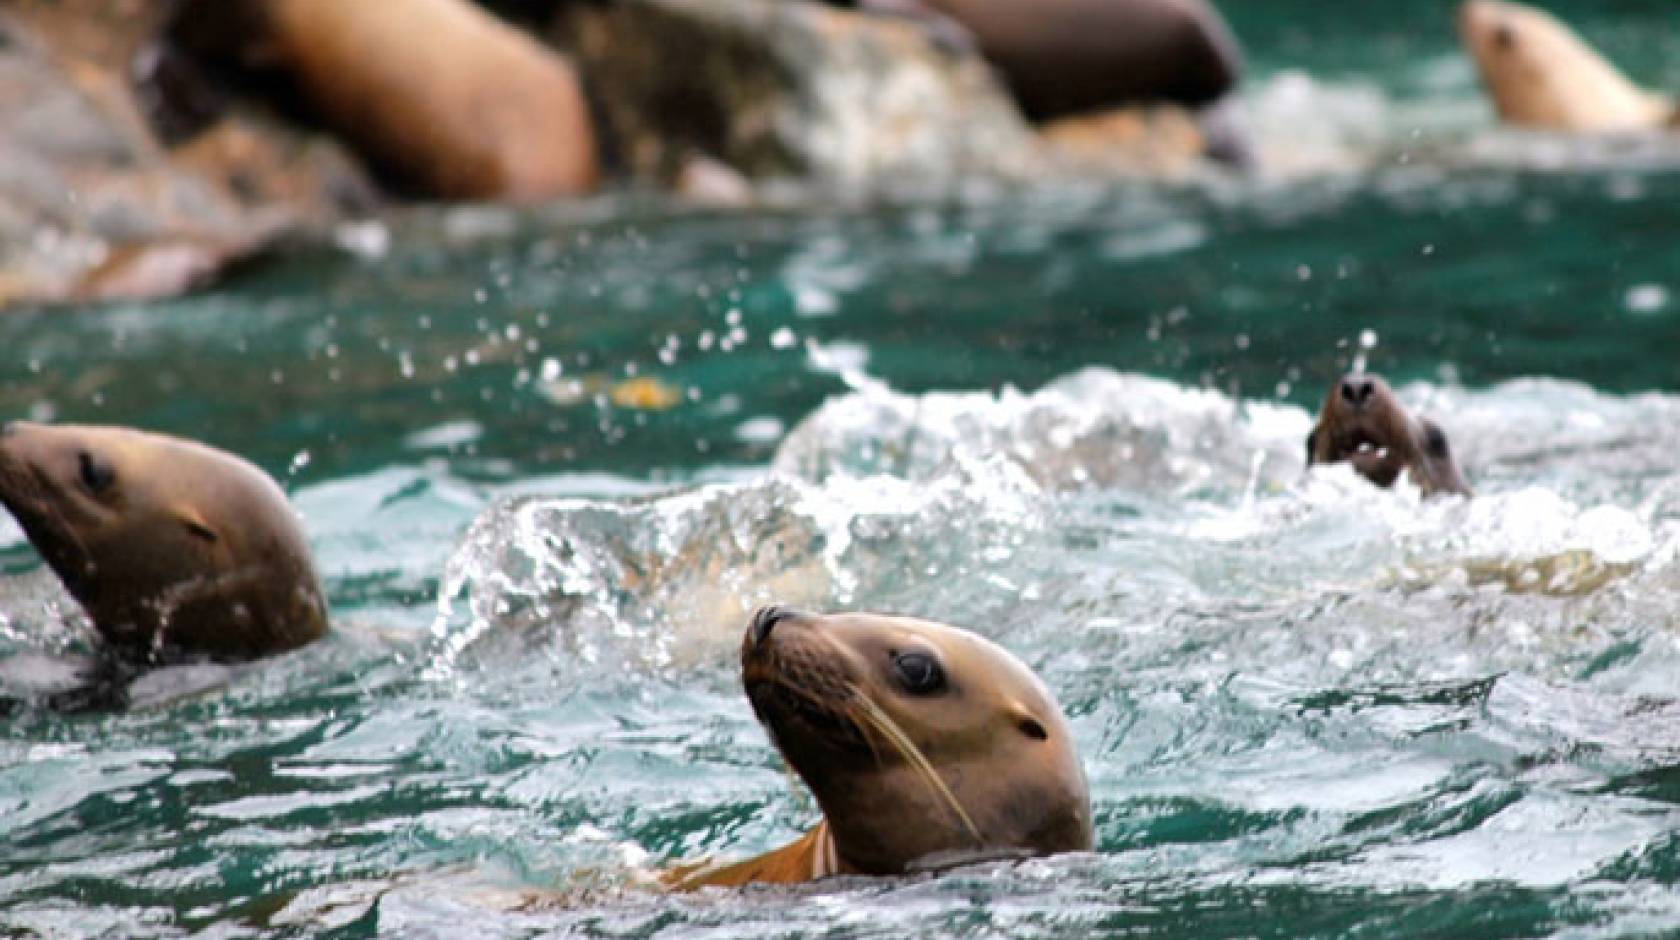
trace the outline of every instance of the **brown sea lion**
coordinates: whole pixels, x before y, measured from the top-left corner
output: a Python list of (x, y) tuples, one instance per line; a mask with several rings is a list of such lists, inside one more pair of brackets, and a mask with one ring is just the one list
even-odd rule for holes
[(1141, 101), (1173, 101), (1192, 106), (1208, 105), (1232, 91), (1241, 77), (1242, 59), (1238, 44), (1220, 14), (1204, 0), (850, 0), (845, 4), (868, 10), (954, 23), (1002, 73), (1029, 118), (1044, 120)]
[(1560, 21), (1546, 12), (1501, 0), (1471, 0), (1460, 8), (1459, 25), (1462, 40), (1478, 67), (1500, 117), (1507, 123), (1527, 127), (1583, 132), (1647, 131), (1671, 125), (1677, 120), (1675, 102), (1638, 87)]
[(281, 489), (269, 476), (243, 459), (199, 443), (125, 428), (10, 422), (0, 432), (0, 500), (112, 647), (150, 657), (173, 651), (225, 659), (247, 659), (293, 649), (323, 636), (327, 610), (303, 533)]
[(743, 682), (754, 710), (785, 758), (815, 795), (824, 819), (803, 838), (763, 856), (721, 868), (674, 870), (665, 880), (678, 888), (800, 882), (838, 874), (891, 875), (981, 858), (1090, 850), (1094, 841), (1086, 778), (1061, 711), (1038, 677), (1006, 650), (973, 633), (925, 620), (866, 614), (815, 615), (772, 606), (755, 613), (742, 643)]
[(1361, 475), (1380, 486), (1390, 486), (1405, 471), (1424, 494), (1455, 493), (1468, 496), (1472, 493), (1453, 457), (1445, 434), (1431, 421), (1413, 418), (1401, 405), (1386, 382), (1378, 376), (1356, 372), (1342, 378), (1328, 392), (1317, 423), (1306, 439), (1308, 465), (1350, 461)]
[(293, 75), (310, 100), (336, 128), (376, 161), (431, 195), (447, 198), (533, 200), (592, 191), (598, 183), (598, 156), (595, 135), (579, 78), (569, 62), (532, 38), (464, 0), (246, 0), (257, 4), (268, 55)]

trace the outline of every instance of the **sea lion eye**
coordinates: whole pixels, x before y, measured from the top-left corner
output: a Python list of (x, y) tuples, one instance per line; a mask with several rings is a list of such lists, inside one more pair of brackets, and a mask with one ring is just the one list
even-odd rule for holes
[(894, 657), (893, 664), (895, 675), (906, 691), (918, 695), (929, 695), (939, 692), (945, 687), (945, 676), (937, 660), (928, 654), (919, 652), (907, 652)]
[(1022, 717), (1017, 724), (1017, 728), (1025, 735), (1036, 740), (1043, 741), (1048, 739), (1048, 733), (1041, 723), (1030, 717)]
[(114, 482), (115, 472), (110, 466), (99, 462), (88, 451), (81, 451), (78, 455), (80, 480), (89, 492), (96, 495), (104, 491)]

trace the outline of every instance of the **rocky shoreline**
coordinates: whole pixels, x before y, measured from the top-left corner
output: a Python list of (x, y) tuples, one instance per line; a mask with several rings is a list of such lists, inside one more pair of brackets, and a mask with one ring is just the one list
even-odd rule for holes
[[(189, 290), (291, 238), (315, 240), (332, 225), (416, 201), (547, 201), (613, 188), (662, 189), (708, 205), (750, 205), (766, 183), (788, 181), (858, 193), (950, 179), (1183, 178), (1204, 169), (1206, 143), (1190, 111), (1163, 102), (1033, 126), (980, 53), (907, 21), (800, 0), (538, 0), (493, 4), (508, 22), (460, 0), (397, 0), (350, 15), (334, 0), (16, 0), (0, 11), (0, 210), (0, 306), (161, 297)], [(434, 54), (453, 68), (418, 68)]]

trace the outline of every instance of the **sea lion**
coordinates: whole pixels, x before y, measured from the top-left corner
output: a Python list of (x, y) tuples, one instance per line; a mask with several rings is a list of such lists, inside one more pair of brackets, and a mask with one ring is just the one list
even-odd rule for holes
[(769, 606), (754, 614), (742, 642), (742, 680), (755, 713), (789, 764), (809, 786), (823, 812), (823, 821), (794, 843), (747, 861), (714, 869), (681, 868), (667, 875), (667, 884), (680, 888), (800, 882), (838, 874), (892, 875), (981, 858), (1090, 850), (1094, 839), (1087, 783), (1067, 725), (1052, 695), (1029, 669), (1001, 647), (968, 631), (925, 620), (857, 613), (822, 616)]
[(871, 11), (955, 24), (1002, 73), (1025, 113), (1036, 122), (1141, 101), (1171, 101), (1195, 107), (1211, 104), (1233, 90), (1240, 79), (1243, 61), (1237, 41), (1217, 10), (1203, 0), (842, 0), (842, 4)]
[(1476, 63), (1501, 118), (1507, 123), (1528, 127), (1581, 132), (1651, 131), (1676, 124), (1677, 110), (1673, 101), (1639, 88), (1559, 20), (1544, 11), (1501, 0), (1471, 0), (1461, 7), (1458, 20), (1462, 40)]
[(377, 163), (430, 195), (446, 198), (536, 200), (593, 191), (599, 179), (598, 153), (594, 131), (579, 75), (565, 58), (466, 0), (378, 0), (372, 3), (337, 0), (244, 0), (255, 5), (261, 49), (250, 56), (269, 59), (289, 73), (324, 117)]
[(1306, 439), (1307, 465), (1350, 461), (1361, 475), (1382, 487), (1390, 487), (1404, 470), (1425, 495), (1453, 493), (1469, 496), (1472, 492), (1454, 459), (1444, 432), (1430, 420), (1413, 418), (1398, 401), (1385, 381), (1377, 375), (1352, 373), (1339, 380), (1327, 394), (1317, 423)]
[(0, 499), (106, 641), (117, 650), (157, 661), (172, 651), (237, 661), (286, 651), (318, 639), (326, 630), (326, 607), (303, 532), (278, 484), (248, 461), (199, 443), (129, 428), (38, 424), (18, 421), (0, 429)]

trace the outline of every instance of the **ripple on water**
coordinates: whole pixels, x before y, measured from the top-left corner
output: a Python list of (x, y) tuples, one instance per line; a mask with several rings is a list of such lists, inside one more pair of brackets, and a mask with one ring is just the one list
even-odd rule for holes
[[(1635, 930), (1673, 915), (1677, 840), (1676, 537), (1680, 458), (1663, 439), (1677, 405), (1668, 396), (1609, 397), (1563, 382), (1517, 382), (1480, 391), (1412, 384), (1401, 395), (1448, 427), (1479, 496), (1424, 501), (1412, 487), (1378, 491), (1344, 469), (1301, 466), (1308, 412), (1093, 368), (1029, 393), (899, 395), (875, 386), (829, 402), (787, 435), (769, 473), (671, 490), (589, 484), (566, 496), (514, 495), (499, 500), (432, 472), (392, 470), (299, 493), (306, 512), (343, 515), (320, 535), (334, 589), (374, 598), (326, 643), (237, 677), (225, 691), (145, 712), (74, 720), (26, 712), (0, 736), (0, 824), (14, 852), (0, 868), (6, 928), (113, 929), (108, 906), (128, 911), (127, 930), (161, 934), (231, 921), (295, 930), (446, 932), (468, 922), (488, 935), (571, 931), (650, 936), (1142, 933), (1251, 934), (1255, 907), (1297, 912), (1320, 932), (1424, 932), (1448, 924), (1525, 935), (1609, 923)], [(810, 825), (816, 810), (786, 774), (736, 686), (734, 652), (749, 607), (768, 602), (897, 609), (966, 624), (1021, 652), (1067, 707), (1091, 780), (1100, 852), (887, 881), (841, 880), (797, 889), (666, 897), (628, 886), (669, 859), (766, 850)], [(386, 574), (414, 590), (428, 565), (443, 573), (430, 625), (361, 579), (383, 576), (359, 540), (393, 547)], [(426, 538), (410, 513), (471, 524), (453, 552)], [(69, 891), (112, 904), (67, 904)]]

